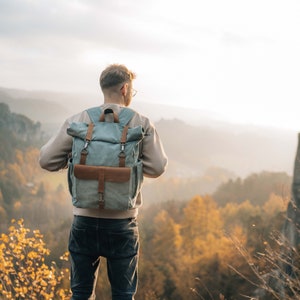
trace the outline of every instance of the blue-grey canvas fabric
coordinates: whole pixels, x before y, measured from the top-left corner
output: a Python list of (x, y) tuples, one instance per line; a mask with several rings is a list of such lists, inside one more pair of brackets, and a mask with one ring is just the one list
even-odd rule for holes
[[(144, 137), (144, 131), (141, 125), (128, 129), (126, 142), (124, 151), (126, 156), (125, 163), (125, 167), (130, 169), (130, 175), (127, 182), (105, 182), (103, 195), (99, 195), (98, 190), (98, 180), (83, 179), (79, 179), (74, 176), (74, 166), (80, 163), (81, 152), (86, 142), (85, 140), (89, 124), (82, 122), (72, 122), (66, 132), (73, 137), (72, 157), (69, 161), (69, 168), (68, 173), (69, 189), (72, 196), (72, 201), (74, 206), (84, 208), (99, 208), (99, 199), (104, 201), (104, 209), (127, 210), (135, 207), (136, 199), (142, 187), (143, 179), (142, 161), (140, 159), (140, 144)], [(94, 124), (92, 139), (87, 149), (88, 153), (86, 160), (86, 166), (119, 167), (120, 142), (123, 130), (131, 119), (135, 112), (128, 108), (122, 108), (119, 115), (119, 123), (98, 121), (102, 111), (100, 107), (97, 107), (87, 110), (91, 120)]]

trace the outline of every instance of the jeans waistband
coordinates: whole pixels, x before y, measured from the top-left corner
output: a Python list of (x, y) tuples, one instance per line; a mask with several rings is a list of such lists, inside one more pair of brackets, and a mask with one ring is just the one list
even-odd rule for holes
[(132, 222), (136, 222), (137, 218), (135, 217), (123, 219), (113, 219), (97, 218), (82, 216), (78, 216), (74, 215), (73, 224), (84, 224), (88, 226), (107, 227), (111, 228), (112, 227), (118, 227)]

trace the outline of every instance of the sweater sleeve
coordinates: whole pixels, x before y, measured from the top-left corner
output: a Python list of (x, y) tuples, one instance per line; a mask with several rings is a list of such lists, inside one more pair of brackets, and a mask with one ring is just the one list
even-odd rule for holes
[(67, 166), (68, 156), (71, 151), (72, 147), (72, 137), (67, 134), (67, 129), (69, 125), (68, 119), (65, 122), (56, 134), (40, 149), (40, 153), (39, 162), (41, 167), (49, 171), (57, 171), (66, 167)]
[(156, 178), (165, 172), (168, 161), (167, 157), (164, 150), (162, 143), (156, 130), (153, 124), (149, 122), (146, 127), (145, 137), (143, 141), (142, 150), (143, 172), (146, 177)]
[(67, 134), (67, 129), (72, 122), (81, 121), (90, 121), (88, 117), (86, 112), (81, 113), (67, 119), (55, 135), (40, 149), (40, 153), (39, 162), (41, 167), (49, 171), (57, 171), (66, 167), (67, 167), (68, 157), (72, 150), (72, 144), (73, 142), (72, 137)]

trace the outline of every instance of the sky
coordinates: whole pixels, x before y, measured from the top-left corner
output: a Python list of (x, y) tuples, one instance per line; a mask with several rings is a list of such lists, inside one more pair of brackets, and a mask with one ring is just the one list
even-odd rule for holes
[(137, 74), (134, 87), (138, 92), (135, 101), (144, 101), (196, 109), (232, 122), (296, 129), (300, 129), (300, 92), (299, 88), (300, 76), (300, 0), (212, 0), (208, 1), (196, 0), (109, 0), (0, 0), (0, 86), (27, 90), (68, 92), (88, 94), (92, 97), (102, 96), (98, 84), (99, 73), (110, 63), (122, 63)]

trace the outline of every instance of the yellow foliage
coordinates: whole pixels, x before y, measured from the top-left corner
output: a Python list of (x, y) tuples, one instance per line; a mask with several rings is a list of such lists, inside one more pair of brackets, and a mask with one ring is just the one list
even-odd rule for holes
[(15, 152), (15, 160), (16, 164), (21, 165), (25, 164), (24, 163), (23, 154), (21, 150), (16, 149)]
[(24, 161), (26, 161), (26, 164), (23, 164), (23, 171), (26, 175), (27, 179), (27, 182), (29, 182), (33, 180), (35, 176), (35, 174), (38, 174), (40, 170), (40, 167), (38, 161), (39, 153), (39, 149), (34, 148), (30, 148), (26, 150), (27, 151), (23, 154), (24, 158)]
[[(43, 300), (62, 299), (70, 299), (70, 291), (60, 287), (65, 276), (66, 270), (58, 270), (54, 262), (50, 267), (44, 263), (46, 257), (50, 252), (45, 246), (42, 235), (39, 230), (34, 230), (30, 237), (30, 230), (24, 227), (24, 223), (22, 219), (17, 221), (12, 220), (13, 225), (9, 227), (9, 234), (1, 234), (0, 241), (0, 294), (7, 299), (39, 299)], [(68, 256), (64, 255), (64, 259)]]
[(287, 205), (288, 201), (282, 197), (272, 193), (269, 198), (267, 202), (264, 204), (263, 209), (267, 215), (273, 216), (278, 213), (281, 212), (285, 211), (287, 209)]
[(26, 176), (22, 171), (21, 165), (20, 165), (16, 163), (10, 163), (12, 164), (7, 164), (6, 170), (7, 172), (6, 176), (10, 178), (13, 178), (16, 183), (19, 184), (24, 185), (26, 182)]
[(17, 201), (14, 205), (14, 210), (16, 210), (17, 211), (21, 209), (22, 205), (21, 201)]
[[(154, 247), (153, 252), (157, 254), (157, 256), (163, 259), (169, 258), (171, 254), (175, 259), (175, 256), (182, 243), (182, 239), (180, 233), (180, 225), (176, 224), (169, 214), (163, 209), (155, 218), (154, 223), (155, 233), (153, 239), (153, 243)], [(165, 254), (167, 257), (164, 256), (164, 249), (169, 249), (169, 252)]]

